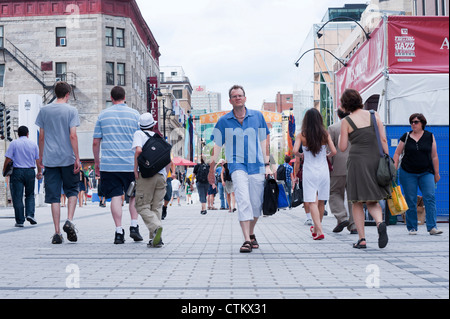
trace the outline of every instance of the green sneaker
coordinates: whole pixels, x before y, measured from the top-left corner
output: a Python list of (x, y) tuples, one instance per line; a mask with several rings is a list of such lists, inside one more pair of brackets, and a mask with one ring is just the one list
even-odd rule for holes
[(149, 247), (158, 248), (162, 247), (163, 243), (162, 242), (161, 236), (163, 228), (162, 227), (158, 227), (155, 231), (154, 233), (154, 237), (152, 238), (147, 246)]

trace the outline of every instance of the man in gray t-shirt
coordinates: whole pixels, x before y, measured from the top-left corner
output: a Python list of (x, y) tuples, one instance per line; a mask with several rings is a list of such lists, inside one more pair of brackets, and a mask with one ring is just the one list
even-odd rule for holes
[(63, 229), (67, 234), (69, 242), (77, 242), (77, 237), (73, 222), (73, 218), (77, 201), (78, 191), (78, 182), (80, 167), (80, 161), (78, 149), (78, 141), (76, 128), (80, 125), (80, 122), (77, 109), (67, 104), (70, 97), (71, 90), (71, 86), (64, 82), (58, 82), (55, 86), (55, 92), (57, 101), (42, 108), (37, 117), (35, 124), (40, 127), (39, 138), (39, 158), (38, 162), (41, 167), (45, 167), (44, 175), (45, 197), (45, 202), (51, 204), (52, 215), (55, 229), (55, 233), (52, 239), (52, 244), (61, 244), (63, 240), (60, 229), (60, 204), (61, 186), (68, 199), (68, 218), (63, 227)]

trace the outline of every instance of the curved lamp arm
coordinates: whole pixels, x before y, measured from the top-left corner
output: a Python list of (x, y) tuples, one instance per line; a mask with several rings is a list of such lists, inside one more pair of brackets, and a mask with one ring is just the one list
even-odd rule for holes
[(299, 67), (299, 62), (303, 57), (305, 54), (311, 51), (318, 50), (328, 52), (330, 54), (337, 60), (345, 67), (347, 66), (347, 63), (343, 60), (336, 57), (333, 53), (328, 50), (321, 48), (312, 48), (314, 49), (310, 49), (304, 52), (300, 57), (295, 63), (296, 67)]
[(372, 37), (370, 37), (370, 33), (366, 32), (366, 31), (361, 25), (358, 21), (350, 17), (343, 16), (339, 16), (341, 17), (338, 17), (331, 19), (321, 26), (321, 28), (317, 31), (316, 35), (317, 33), (318, 38), (322, 37), (322, 34), (319, 33), (328, 23), (333, 21), (343, 19), (352, 21), (356, 23), (363, 31), (365, 35), (367, 40), (368, 40)]

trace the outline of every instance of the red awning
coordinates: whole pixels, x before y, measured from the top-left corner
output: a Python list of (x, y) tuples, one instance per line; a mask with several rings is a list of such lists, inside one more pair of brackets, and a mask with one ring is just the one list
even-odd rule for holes
[(193, 162), (180, 157), (176, 157), (172, 159), (172, 162), (177, 166), (194, 166), (197, 164)]

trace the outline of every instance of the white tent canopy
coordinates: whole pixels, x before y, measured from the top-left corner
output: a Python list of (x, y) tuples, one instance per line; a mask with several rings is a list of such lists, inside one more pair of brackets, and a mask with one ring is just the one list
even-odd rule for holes
[[(380, 95), (380, 100), (378, 110), (380, 116), (386, 123), (400, 125), (409, 125), (409, 116), (414, 113), (423, 113), (428, 122), (434, 125), (449, 125), (449, 78), (448, 74), (392, 74), (387, 80), (383, 77), (362, 94), (364, 102), (373, 95)], [(388, 106), (386, 111), (385, 105)], [(383, 103), (385, 99), (387, 103)]]

